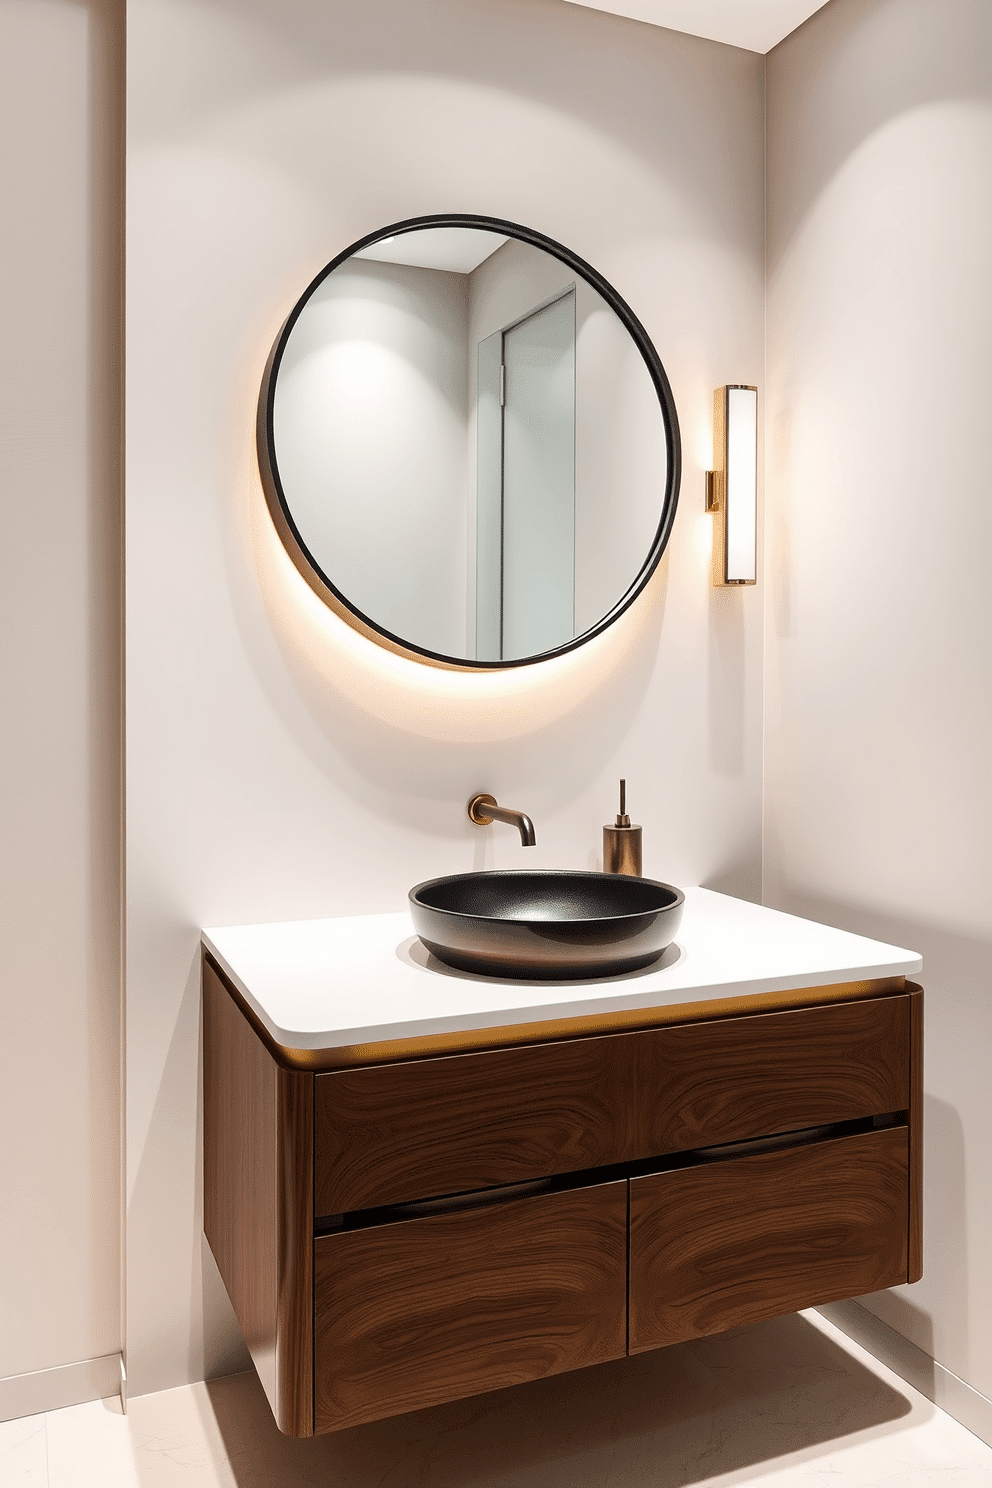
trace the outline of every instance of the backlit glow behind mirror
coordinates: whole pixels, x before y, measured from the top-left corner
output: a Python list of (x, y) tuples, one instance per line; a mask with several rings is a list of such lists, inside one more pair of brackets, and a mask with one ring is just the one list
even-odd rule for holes
[(350, 625), (389, 650), (442, 667), (471, 670), (515, 666), (560, 654), (599, 633), (630, 605), (658, 564), (673, 522), (681, 470), (678, 425), (667, 379), (647, 334), (614, 289), (574, 253), (530, 230), (491, 218), (440, 217), (395, 224), (353, 246), (318, 275), (291, 312), (269, 359), (257, 413), (259, 461), (268, 507), (287, 551), (313, 591)]

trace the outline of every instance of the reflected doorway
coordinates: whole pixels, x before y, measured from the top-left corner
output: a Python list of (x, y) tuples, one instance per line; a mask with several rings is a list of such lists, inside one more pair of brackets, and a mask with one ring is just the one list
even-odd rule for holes
[(573, 639), (575, 630), (575, 288), (478, 343), (476, 658), (485, 661), (512, 660), (549, 651)]

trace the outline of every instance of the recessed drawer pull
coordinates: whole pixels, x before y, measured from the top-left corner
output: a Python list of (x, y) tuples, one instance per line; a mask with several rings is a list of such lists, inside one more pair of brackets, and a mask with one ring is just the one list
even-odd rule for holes
[(317, 1221), (316, 1230), (317, 1235), (331, 1233), (340, 1229), (355, 1229), (470, 1211), (507, 1203), (539, 1195), (561, 1187), (553, 1178), (545, 1179), (389, 1206), (384, 1206), (323, 1218)]
[[(869, 1131), (876, 1129), (873, 1118), (861, 1120), (787, 1131), (759, 1139), (718, 1145), (698, 1149), (688, 1156), (700, 1163), (720, 1162), (811, 1145), (818, 1142)], [(898, 1124), (893, 1120), (890, 1125)]]

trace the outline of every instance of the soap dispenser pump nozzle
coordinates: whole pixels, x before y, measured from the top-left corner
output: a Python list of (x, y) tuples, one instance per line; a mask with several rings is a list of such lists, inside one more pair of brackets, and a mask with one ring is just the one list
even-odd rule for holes
[(614, 825), (603, 826), (603, 872), (626, 874), (632, 876), (642, 876), (642, 826), (632, 824), (626, 810), (626, 781), (621, 777), (620, 787), (619, 811)]
[(626, 783), (624, 778), (621, 778), (619, 784), (619, 812), (617, 816), (615, 825), (618, 827), (630, 827), (631, 824), (629, 816), (626, 812)]

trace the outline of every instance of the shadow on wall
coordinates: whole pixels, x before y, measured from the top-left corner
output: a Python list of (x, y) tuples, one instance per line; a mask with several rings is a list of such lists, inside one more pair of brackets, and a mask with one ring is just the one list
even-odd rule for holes
[[(897, 1421), (911, 1411), (910, 1401), (869, 1371), (803, 1315), (792, 1315), (713, 1338), (599, 1366), (304, 1442), (279, 1435), (254, 1372), (206, 1384), (201, 1412), (206, 1449), (241, 1488), (263, 1482), (273, 1488), (305, 1483), (361, 1488), (376, 1482), (430, 1483), (433, 1488), (468, 1488), (485, 1480), (519, 1488), (573, 1488), (576, 1483), (655, 1482), (678, 1488)], [(142, 1453), (135, 1453), (142, 1481), (152, 1482), (152, 1465), (141, 1472)], [(133, 1430), (141, 1431), (139, 1400)]]
[[(939, 1209), (942, 1224), (939, 1236), (931, 1228), (932, 1258), (928, 1253), (926, 1228), (924, 1238), (924, 1267), (932, 1269), (941, 1278), (945, 1292), (940, 1311), (942, 1327), (964, 1359), (969, 1356), (969, 1292), (966, 1176), (963, 1123), (956, 1107), (929, 1094), (924, 1100), (924, 1223), (926, 1227), (927, 1200)], [(926, 1355), (930, 1365), (930, 1379), (918, 1387), (932, 1396), (934, 1385), (932, 1362), (935, 1351), (935, 1335), (932, 1314), (912, 1300), (908, 1287), (857, 1298), (866, 1309), (911, 1342)]]
[[(245, 1369), (250, 1361), (223, 1283), (203, 1235), (202, 1178), (203, 1127), (201, 958), (198, 937), (150, 1114), (147, 1139), (142, 1149), (129, 1199), (129, 1286), (145, 1293), (156, 1290), (187, 1302), (197, 1326), (190, 1330), (186, 1366), (189, 1376), (222, 1375)], [(165, 1222), (158, 1209), (162, 1169), (188, 1173), (182, 1213), (190, 1215), (189, 1226), (178, 1245), (175, 1215)], [(152, 1379), (170, 1377), (172, 1339), (136, 1336), (133, 1320), (127, 1341)], [(177, 1142), (174, 1126), (175, 1111), (196, 1110), (195, 1158), (187, 1163), (187, 1146)], [(198, 1058), (192, 1063), (187, 1051), (198, 1048)]]
[[(596, 182), (597, 211), (609, 216), (621, 209), (623, 186), (614, 173), (599, 173), (594, 141), (606, 136), (650, 170), (657, 164), (657, 140), (668, 139), (670, 199), (676, 224), (691, 213), (711, 240), (734, 243), (742, 216), (754, 220), (760, 213), (742, 176), (728, 170), (725, 189), (712, 194), (703, 213), (698, 188), (699, 171), (725, 172), (728, 138), (743, 145), (746, 133), (735, 110), (734, 84), (760, 61), (751, 53), (657, 26), (618, 24), (615, 17), (581, 6), (564, 13), (558, 0), (517, 0), (508, 6), (441, 0), (397, 10), (395, 0), (368, 0), (360, 7), (329, 7), (314, 0), (296, 6), (291, 27), (283, 25), (282, 7), (269, 0), (212, 0), (201, 9), (236, 16), (235, 44), (243, 55), (272, 53), (278, 58), (281, 87), (305, 90), (308, 84), (381, 76), (394, 96), (425, 78), (435, 88), (492, 89), (495, 70), (508, 109), (534, 104), (544, 113), (579, 117), (591, 145), (582, 164), (582, 180)], [(443, 158), (457, 162), (471, 156), (474, 199), (461, 199), (461, 209), (502, 215), (501, 185), (507, 138), (445, 128)], [(215, 80), (186, 94), (189, 115), (240, 105), (257, 78), (236, 53), (219, 92)], [(366, 231), (382, 224), (353, 211), (370, 196), (360, 141), (352, 139), (338, 160), (336, 195)], [(424, 170), (417, 129), (394, 129), (391, 114), (389, 142), (399, 164), (398, 175), (415, 194)], [(547, 193), (542, 172), (531, 172), (534, 196), (551, 236), (560, 205)], [(702, 71), (718, 68), (721, 84), (702, 113), (689, 105)], [(174, 44), (168, 26), (191, 27), (182, 10), (159, 7), (157, 44), (165, 50)], [(325, 157), (326, 141), (304, 135), (299, 150), (301, 172)], [(611, 56), (612, 66), (596, 68), (596, 86), (575, 86), (588, 78), (591, 57)], [(678, 59), (667, 87), (657, 85), (672, 57)], [(362, 132), (374, 136), (378, 120), (372, 118)], [(403, 203), (394, 220), (415, 213)]]
[[(806, 72), (797, 74), (803, 91), (802, 126), (789, 131), (793, 139), (818, 140), (820, 152), (811, 169), (793, 175), (788, 214), (783, 214), (767, 241), (785, 246), (795, 237), (824, 186), (868, 138), (899, 116), (932, 104), (956, 100), (990, 101), (986, 48), (992, 19), (986, 7), (976, 4), (972, 10), (973, 43), (966, 51), (943, 43), (954, 31), (948, 31), (945, 8), (931, 0), (849, 0), (845, 5), (827, 6), (815, 15), (818, 55), (841, 60), (835, 74), (828, 69), (818, 87), (810, 88)], [(860, 50), (879, 59), (868, 86), (852, 90), (846, 83), (845, 63), (850, 36), (858, 35)], [(769, 134), (775, 132), (781, 65), (792, 47), (805, 45), (799, 29), (768, 54), (774, 82), (769, 91)], [(782, 104), (797, 118), (795, 101), (789, 99)], [(778, 267), (774, 256), (767, 266), (770, 275)]]
[(992, 1003), (989, 998), (990, 941), (931, 923), (794, 891), (774, 897), (777, 908), (922, 953), (925, 967), (920, 979), (925, 991), (924, 1074), (924, 1276), (919, 1283), (859, 1299), (869, 1311), (924, 1352), (967, 1381), (983, 1361), (983, 1339), (969, 1337), (969, 1313), (973, 1290), (985, 1282), (969, 1270), (982, 1263), (968, 1253), (968, 1217), (987, 1212), (992, 1183), (987, 1163), (968, 1166), (964, 1128), (983, 1122), (987, 1101), (987, 1051), (992, 1041)]

